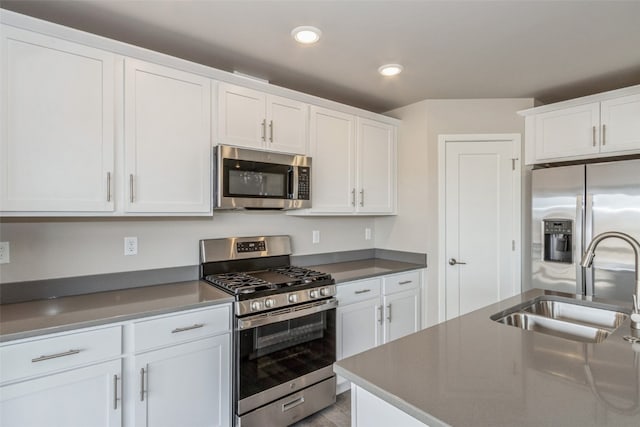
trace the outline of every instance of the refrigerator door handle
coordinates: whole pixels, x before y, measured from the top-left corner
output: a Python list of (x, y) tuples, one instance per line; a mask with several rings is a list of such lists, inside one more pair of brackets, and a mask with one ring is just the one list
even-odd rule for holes
[[(585, 202), (584, 219), (585, 222), (584, 227), (584, 238), (582, 246), (580, 250), (580, 257), (581, 257), (594, 236), (593, 235), (593, 225), (594, 221), (593, 208), (593, 194), (587, 194)], [(594, 296), (594, 273), (593, 266), (592, 266), (584, 270), (584, 279), (585, 287), (583, 291), (586, 296)]]

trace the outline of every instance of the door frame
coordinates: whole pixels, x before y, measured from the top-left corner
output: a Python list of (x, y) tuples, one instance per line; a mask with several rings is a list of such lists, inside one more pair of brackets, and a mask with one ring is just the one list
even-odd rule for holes
[(512, 143), (515, 161), (515, 170), (513, 176), (514, 199), (512, 209), (514, 218), (513, 227), (513, 234), (515, 242), (515, 249), (512, 253), (512, 261), (514, 266), (513, 279), (520, 283), (522, 264), (521, 254), (522, 236), (522, 171), (522, 157), (521, 134), (510, 133), (506, 134), (438, 134), (438, 262), (438, 322), (446, 321), (446, 232), (446, 178), (446, 143), (451, 142), (489, 142), (504, 141)]

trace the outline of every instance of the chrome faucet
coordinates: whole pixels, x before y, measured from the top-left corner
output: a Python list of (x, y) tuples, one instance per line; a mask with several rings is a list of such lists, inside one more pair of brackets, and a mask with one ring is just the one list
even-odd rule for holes
[(633, 311), (631, 315), (631, 328), (638, 330), (640, 329), (640, 282), (639, 275), (640, 253), (640, 243), (628, 234), (620, 232), (603, 232), (592, 239), (582, 259), (581, 264), (582, 267), (587, 268), (591, 267), (595, 254), (595, 250), (600, 242), (608, 238), (618, 238), (623, 240), (630, 244), (634, 252), (635, 258), (635, 278), (636, 286), (633, 298)]

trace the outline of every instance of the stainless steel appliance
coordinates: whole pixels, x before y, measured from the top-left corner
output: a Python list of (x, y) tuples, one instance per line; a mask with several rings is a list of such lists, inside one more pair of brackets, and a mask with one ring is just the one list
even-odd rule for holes
[(288, 236), (270, 236), (200, 240), (200, 277), (235, 297), (234, 344), (234, 385), (233, 389), (236, 426), (286, 426), (334, 403), (336, 381), (332, 366), (336, 359), (335, 325), (337, 304), (335, 283), (331, 275), (290, 265), (291, 244)]
[(216, 148), (215, 171), (215, 208), (220, 209), (298, 209), (311, 207), (311, 158), (306, 156), (285, 154), (220, 145)]
[(588, 244), (598, 234), (609, 231), (624, 232), (640, 241), (640, 159), (599, 163), (582, 164), (536, 169), (532, 173), (532, 254), (531, 261), (532, 277), (531, 288), (540, 288), (630, 301), (635, 288), (634, 253), (628, 243), (619, 239), (608, 239), (600, 244), (591, 268), (582, 268), (580, 262)]

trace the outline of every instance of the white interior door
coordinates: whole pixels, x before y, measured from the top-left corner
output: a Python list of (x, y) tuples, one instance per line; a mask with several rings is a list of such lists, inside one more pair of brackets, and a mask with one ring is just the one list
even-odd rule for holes
[(520, 170), (518, 158), (520, 149), (519, 138), (495, 138), (482, 137), (474, 138), (459, 136), (441, 139), (445, 152), (444, 172), (445, 210), (445, 246), (440, 265), (445, 271), (445, 286), (446, 318), (450, 319), (514, 295), (520, 288), (519, 232), (520, 228)]

